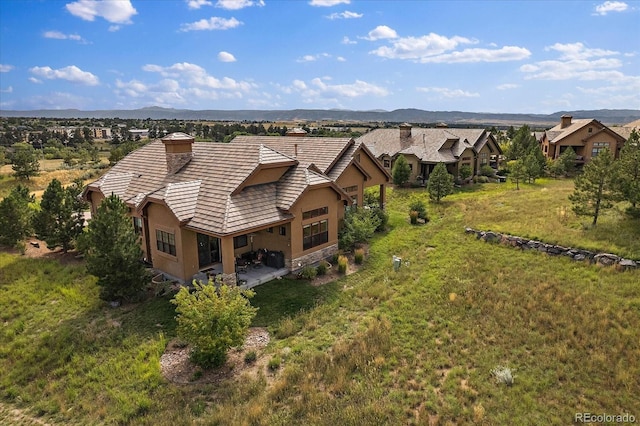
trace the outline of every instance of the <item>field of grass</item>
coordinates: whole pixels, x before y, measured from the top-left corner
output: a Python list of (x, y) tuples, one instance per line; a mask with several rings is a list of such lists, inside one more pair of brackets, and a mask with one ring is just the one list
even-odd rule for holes
[[(164, 298), (112, 309), (98, 300), (95, 280), (86, 275), (81, 265), (62, 265), (53, 260), (27, 258), (0, 252), (0, 314), (3, 325), (0, 341), (0, 401), (7, 407), (20, 409), (51, 424), (141, 424), (160, 425), (205, 424), (273, 425), (304, 424), (333, 425), (410, 424), (570, 424), (576, 412), (640, 415), (640, 270), (627, 272), (482, 242), (463, 232), (466, 225), (640, 259), (640, 221), (627, 219), (615, 210), (605, 213), (595, 230), (582, 225), (589, 220), (561, 213), (573, 183), (561, 180), (524, 185), (516, 192), (511, 184), (488, 184), (466, 188), (444, 199), (441, 205), (428, 204), (430, 223), (413, 227), (408, 220), (408, 205), (412, 196), (429, 200), (424, 190), (396, 190), (389, 193), (390, 231), (373, 239), (363, 270), (318, 288), (301, 281), (281, 280), (258, 287), (252, 303), (260, 308), (254, 324), (269, 327), (272, 337), (267, 356), (281, 361), (280, 370), (216, 384), (175, 385), (166, 381), (160, 373), (159, 360), (168, 341), (175, 336), (174, 307)], [(500, 365), (512, 369), (515, 379), (512, 386), (497, 383), (490, 371)], [(402, 256), (404, 262), (398, 273), (392, 270), (392, 255)]]

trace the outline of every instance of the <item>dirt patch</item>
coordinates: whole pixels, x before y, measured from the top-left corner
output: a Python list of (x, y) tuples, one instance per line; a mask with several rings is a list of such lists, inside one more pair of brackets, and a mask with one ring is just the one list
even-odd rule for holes
[[(233, 379), (239, 377), (244, 373), (257, 376), (260, 371), (264, 371), (268, 361), (262, 350), (266, 347), (270, 340), (269, 334), (266, 328), (258, 327), (249, 328), (248, 335), (242, 348), (229, 349), (227, 361), (224, 366), (214, 369), (204, 370), (191, 362), (189, 358), (190, 347), (181, 344), (176, 338), (170, 342), (160, 360), (161, 371), (164, 377), (171, 382), (181, 384), (192, 384), (213, 383), (228, 379)], [(255, 361), (250, 363), (245, 362), (245, 355), (251, 351), (255, 352), (257, 356)]]
[[(322, 276), (318, 276), (311, 281), (312, 286), (318, 286), (326, 284), (337, 280), (346, 275), (339, 272), (337, 264), (332, 264), (330, 268), (327, 270), (326, 274)], [(355, 261), (353, 252), (349, 253), (344, 253), (348, 260), (348, 264), (346, 274), (349, 275), (358, 271), (362, 268), (363, 264), (356, 264)], [(369, 250), (368, 245), (362, 245), (361, 248), (363, 248), (365, 252), (365, 260), (367, 256), (368, 258)]]
[(62, 249), (56, 248), (52, 250), (48, 248), (46, 242), (33, 238), (29, 238), (25, 243), (24, 253), (17, 249), (13, 248), (4, 248), (2, 251), (13, 254), (20, 255), (29, 258), (40, 258), (56, 260), (64, 265), (81, 263), (83, 259), (76, 250), (71, 250), (65, 253)]

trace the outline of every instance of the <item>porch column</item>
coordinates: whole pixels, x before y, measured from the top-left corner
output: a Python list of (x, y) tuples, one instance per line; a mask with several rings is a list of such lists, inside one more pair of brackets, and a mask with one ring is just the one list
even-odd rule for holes
[(235, 258), (234, 253), (234, 244), (233, 237), (228, 236), (220, 238), (220, 245), (222, 265), (223, 272), (222, 273), (222, 279), (225, 284), (233, 285), (237, 284), (236, 283)]
[(379, 205), (381, 209), (384, 209), (386, 202), (386, 188), (385, 184), (380, 184), (379, 187)]

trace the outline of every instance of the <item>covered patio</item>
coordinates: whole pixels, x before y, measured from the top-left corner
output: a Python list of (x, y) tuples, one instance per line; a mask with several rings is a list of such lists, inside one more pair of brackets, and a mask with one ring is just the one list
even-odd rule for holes
[[(236, 271), (236, 281), (239, 286), (244, 289), (249, 289), (262, 284), (286, 275), (290, 272), (288, 268), (277, 268), (261, 264), (254, 265), (246, 265), (246, 267), (238, 267)], [(223, 271), (221, 262), (199, 272), (193, 277), (200, 282), (207, 282), (210, 277), (215, 278), (222, 275)]]

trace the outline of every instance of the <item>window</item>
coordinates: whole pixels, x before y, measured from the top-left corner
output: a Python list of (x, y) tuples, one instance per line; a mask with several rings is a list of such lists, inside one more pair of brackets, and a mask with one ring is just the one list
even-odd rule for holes
[(303, 219), (310, 219), (319, 216), (328, 214), (328, 207), (323, 207), (304, 212), (303, 213)]
[(248, 242), (247, 236), (246, 234), (235, 237), (234, 238), (234, 249), (236, 249), (247, 246)]
[(271, 233), (273, 233), (273, 227), (269, 227), (266, 231), (266, 232)]
[(488, 154), (485, 152), (484, 152), (480, 154), (481, 163), (482, 165), (487, 164), (488, 164)]
[(609, 143), (607, 142), (594, 142), (591, 155), (593, 157), (595, 157), (602, 151), (609, 148)]
[(176, 255), (175, 236), (174, 234), (159, 230), (156, 230), (156, 235), (157, 249), (162, 252), (167, 253), (174, 256)]
[(303, 226), (303, 249), (306, 250), (316, 246), (318, 246), (328, 242), (328, 223), (327, 219), (322, 221), (316, 222)]
[(413, 164), (409, 163), (408, 165), (410, 170), (413, 171)]
[(383, 166), (386, 168), (390, 168), (390, 160), (385, 160), (387, 159), (383, 160)]
[(471, 157), (466, 156), (468, 157), (464, 157), (463, 156), (462, 161), (471, 161)]
[(354, 186), (349, 186), (342, 189), (346, 192), (357, 192), (358, 190), (358, 186), (356, 185), (352, 185)]
[(280, 226), (279, 229), (279, 235), (284, 236), (286, 236), (286, 227), (284, 226)]
[(594, 128), (590, 127), (588, 129), (588, 133), (592, 133), (593, 129)]
[(142, 219), (139, 217), (134, 217), (132, 218), (133, 222), (134, 230), (137, 235), (141, 235), (142, 233)]

